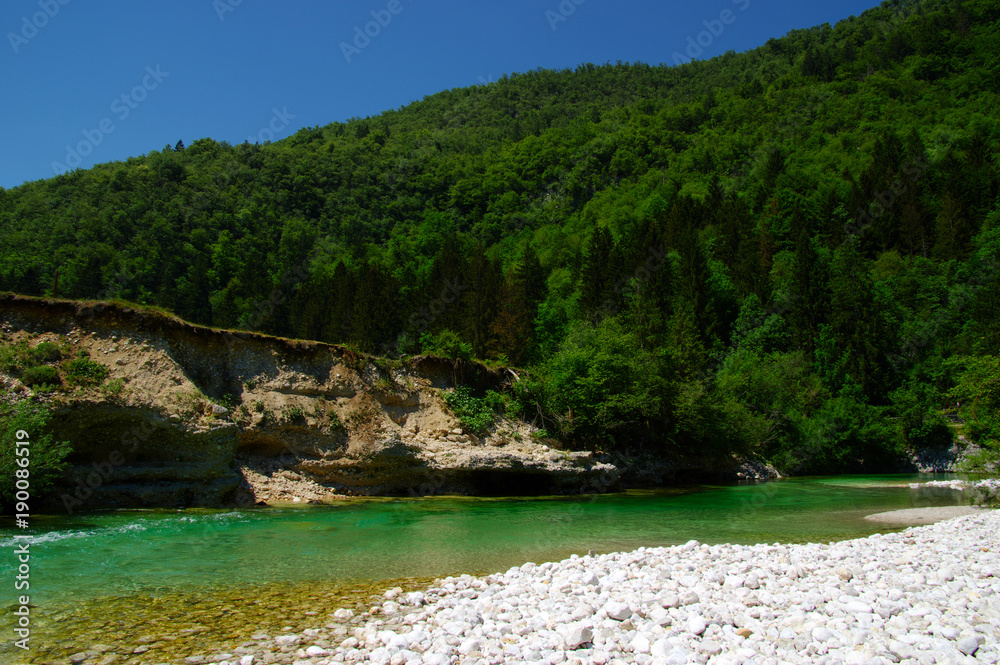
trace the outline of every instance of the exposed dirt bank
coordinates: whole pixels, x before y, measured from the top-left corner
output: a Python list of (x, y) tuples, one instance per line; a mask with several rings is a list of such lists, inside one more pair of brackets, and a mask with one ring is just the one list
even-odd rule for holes
[[(64, 359), (84, 352), (110, 372), (103, 386), (60, 390), (44, 396), (55, 411), (54, 434), (73, 443), (71, 488), (59, 507), (172, 506), (246, 504), (262, 501), (325, 501), (344, 495), (418, 495), (448, 493), (501, 495), (607, 491), (621, 487), (622, 476), (652, 484), (690, 477), (692, 469), (716, 468), (718, 461), (660, 461), (655, 469), (640, 459), (561, 450), (536, 440), (531, 424), (501, 417), (482, 439), (463, 430), (441, 395), (459, 384), (498, 388), (518, 377), (510, 370), (494, 370), (476, 363), (419, 356), (401, 362), (378, 359), (339, 346), (199, 327), (159, 312), (122, 304), (74, 302), (0, 294), (0, 327), (3, 343), (50, 341), (60, 346)], [(747, 466), (735, 460), (724, 460), (716, 477), (767, 477), (772, 470)], [(30, 392), (17, 378), (0, 375), (0, 389), (23, 399)]]

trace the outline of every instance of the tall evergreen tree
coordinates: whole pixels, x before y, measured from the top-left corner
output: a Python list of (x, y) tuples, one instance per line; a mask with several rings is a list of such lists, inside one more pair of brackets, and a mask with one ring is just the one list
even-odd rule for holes
[(858, 242), (849, 240), (836, 250), (831, 276), (831, 304), (829, 320), (836, 347), (847, 373), (857, 384), (872, 403), (883, 403), (887, 398), (887, 356), (896, 347), (895, 340), (898, 332), (887, 327), (871, 277), (868, 263), (858, 251)]
[(464, 317), (463, 338), (472, 345), (473, 354), (478, 357), (486, 357), (493, 336), (492, 325), (498, 310), (502, 280), (502, 274), (498, 263), (490, 259), (486, 254), (484, 246), (480, 242), (471, 255), (467, 269), (465, 281), (469, 288), (463, 295)]
[(608, 309), (614, 297), (615, 283), (617, 279), (614, 242), (609, 231), (604, 226), (597, 226), (592, 233), (585, 250), (581, 266), (580, 277), (581, 307), (593, 316), (598, 316), (603, 311)]
[(434, 259), (433, 266), (421, 297), (417, 315), (410, 319), (419, 327), (414, 333), (435, 332), (443, 330), (460, 331), (464, 324), (465, 317), (463, 308), (465, 303), (463, 296), (471, 287), (468, 278), (469, 255), (456, 234), (447, 234), (440, 249)]
[(388, 355), (394, 351), (392, 347), (398, 327), (398, 315), (399, 309), (397, 299), (398, 286), (390, 274), (376, 262), (369, 262), (362, 270), (355, 296), (351, 320), (352, 340), (364, 351)]
[(680, 258), (677, 277), (677, 295), (681, 301), (689, 306), (703, 343), (708, 347), (718, 335), (717, 321), (710, 297), (708, 285), (709, 277), (709, 265), (697, 230), (698, 223), (695, 217), (691, 217), (677, 240), (677, 250)]
[(941, 208), (937, 218), (937, 230), (934, 248), (934, 256), (941, 260), (957, 259), (964, 256), (969, 238), (969, 231), (965, 213), (959, 200), (948, 191), (941, 200)]
[(829, 299), (826, 292), (826, 274), (811, 240), (810, 230), (798, 210), (796, 216), (797, 235), (791, 285), (789, 296), (789, 311), (787, 317), (796, 346), (811, 354), (814, 349), (815, 341), (820, 325), (824, 323), (829, 304)]
[(330, 282), (329, 306), (321, 323), (320, 339), (327, 342), (342, 343), (351, 340), (352, 323), (354, 312), (355, 293), (357, 288), (355, 276), (343, 262), (339, 262), (334, 270)]

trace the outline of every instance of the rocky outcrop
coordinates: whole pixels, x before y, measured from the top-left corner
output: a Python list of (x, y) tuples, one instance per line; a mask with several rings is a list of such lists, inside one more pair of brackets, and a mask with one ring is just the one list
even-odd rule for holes
[[(517, 377), (476, 363), (420, 357), (402, 361), (379, 360), (342, 347), (196, 326), (158, 312), (128, 306), (39, 299), (0, 294), (0, 321), (4, 343), (50, 341), (60, 346), (64, 358), (84, 353), (110, 371), (102, 387), (68, 388), (43, 396), (55, 413), (53, 433), (74, 446), (68, 487), (56, 507), (215, 505), (269, 501), (323, 500), (342, 495), (420, 495), (433, 493), (528, 494), (609, 490), (618, 486), (619, 470), (588, 453), (560, 451), (536, 441), (528, 424), (500, 418), (483, 438), (464, 432), (441, 395), (459, 384), (498, 388)], [(3, 389), (23, 399), (31, 392), (12, 376), (3, 376)]]

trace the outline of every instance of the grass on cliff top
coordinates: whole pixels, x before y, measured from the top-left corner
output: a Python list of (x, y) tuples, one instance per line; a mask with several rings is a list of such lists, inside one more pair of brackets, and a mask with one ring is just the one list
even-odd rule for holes
[[(27, 296), (10, 293), (0, 293), (0, 304), (16, 308), (19, 303), (26, 308), (40, 305), (54, 309), (72, 310), (74, 317), (84, 316), (95, 320), (104, 315), (113, 318), (116, 314), (135, 318), (139, 324), (154, 327), (158, 324), (164, 324), (194, 332), (203, 331), (220, 336), (233, 335), (243, 340), (258, 340), (264, 342), (277, 343), (297, 352), (330, 349), (336, 350), (347, 364), (369, 361), (386, 370), (400, 369), (416, 356), (405, 356), (401, 358), (380, 357), (368, 354), (352, 343), (342, 344), (333, 344), (317, 341), (282, 337), (248, 330), (217, 328), (191, 323), (171, 312), (158, 306), (142, 304), (120, 299), (82, 301), (42, 297)], [(472, 370), (478, 376), (481, 370), (494, 375), (507, 369), (504, 358), (500, 361), (486, 361), (443, 353), (436, 353), (437, 349), (431, 349), (429, 353), (420, 354), (425, 358), (439, 359), (451, 363), (459, 363)], [(46, 373), (37, 385), (45, 385), (44, 378), (53, 378)], [(4, 370), (0, 361), (0, 371)]]
[(77, 314), (97, 318), (103, 313), (133, 315), (142, 323), (148, 325), (168, 322), (176, 326), (193, 330), (202, 330), (211, 333), (237, 335), (241, 337), (251, 339), (255, 338), (264, 340), (281, 342), (294, 348), (326, 347), (361, 356), (376, 357), (361, 351), (351, 345), (340, 345), (304, 339), (287, 338), (249, 330), (230, 328), (217, 328), (188, 322), (171, 311), (158, 306), (137, 303), (121, 299), (97, 300), (72, 300), (59, 298), (28, 296), (8, 292), (0, 294), (0, 303), (5, 303), (9, 306), (18, 304), (70, 308)]

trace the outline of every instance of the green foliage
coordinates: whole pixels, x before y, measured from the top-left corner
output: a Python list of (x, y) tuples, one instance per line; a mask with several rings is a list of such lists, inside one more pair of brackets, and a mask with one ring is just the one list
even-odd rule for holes
[(105, 399), (111, 400), (115, 400), (120, 397), (124, 388), (125, 380), (121, 378), (117, 378), (101, 386), (100, 390)]
[[(0, 510), (6, 513), (14, 513), (15, 503), (17, 474), (26, 475), (29, 486), (30, 500), (28, 504), (38, 510), (38, 499), (44, 499), (56, 488), (67, 465), (66, 459), (73, 450), (68, 442), (56, 442), (46, 430), (51, 416), (44, 407), (29, 401), (0, 403)], [(17, 441), (26, 439), (16, 436), (20, 430), (26, 433), (30, 443), (28, 456), (17, 454)], [(27, 468), (17, 461), (27, 459)]]
[(815, 412), (795, 423), (795, 434), (779, 441), (769, 455), (779, 469), (785, 473), (794, 475), (852, 473), (891, 468), (893, 463), (904, 453), (905, 441), (899, 428), (888, 419), (887, 409), (866, 404), (857, 385), (842, 394), (825, 401)]
[(939, 409), (941, 397), (934, 384), (925, 381), (912, 380), (892, 393), (891, 398), (894, 410), (898, 415), (903, 433), (909, 445), (915, 449), (926, 448), (947, 448), (952, 444), (953, 434)]
[(287, 406), (282, 409), (281, 416), (281, 421), (287, 423), (297, 423), (305, 420), (305, 412), (300, 406)]
[(575, 437), (592, 444), (609, 441), (613, 436), (646, 435), (648, 431), (657, 431), (662, 437), (671, 418), (671, 361), (663, 355), (644, 350), (635, 335), (629, 332), (614, 318), (607, 318), (595, 326), (584, 321), (576, 324), (559, 350), (540, 369), (537, 379), (537, 387), (546, 410), (553, 414), (561, 435), (566, 438)]
[(45, 365), (41, 366), (31, 367), (22, 372), (21, 379), (22, 383), (27, 386), (36, 386), (40, 387), (51, 386), (55, 386), (61, 384), (61, 379), (58, 371), (55, 367)]
[(965, 356), (949, 359), (946, 364), (949, 368), (956, 370), (954, 387), (947, 393), (947, 397), (957, 403), (961, 412), (972, 420), (996, 417), (1000, 408), (1000, 356), (971, 357)]
[(966, 457), (962, 471), (973, 473), (983, 473), (996, 476), (1000, 471), (1000, 356), (992, 355), (979, 357), (961, 356), (947, 360), (946, 367), (954, 372), (954, 385), (947, 395), (948, 399), (953, 401), (966, 422), (963, 429), (966, 437), (978, 447), (978, 451)]
[[(674, 452), (769, 455), (793, 471), (889, 467), (893, 450), (945, 445), (951, 433), (938, 413), (948, 399), (961, 402), (970, 433), (985, 441), (994, 436), (991, 362), (1000, 342), (1000, 217), (998, 12), (987, 2), (889, 0), (857, 17), (773, 39), (759, 49), (680, 66), (616, 64), (510, 75), (486, 86), (449, 90), (376, 117), (304, 129), (272, 145), (231, 145), (210, 140), (15, 187), (0, 198), (0, 278), (3, 288), (30, 295), (50, 294), (58, 270), (61, 295), (93, 299), (112, 286), (121, 299), (161, 307), (197, 323), (325, 341), (385, 357), (419, 353), (526, 368), (530, 376), (511, 389), (508, 406), (575, 446), (649, 446)], [(61, 359), (51, 351), (10, 343), (0, 346), (0, 370), (13, 375)], [(68, 383), (105, 380), (64, 365)]]
[[(966, 454), (962, 461), (957, 466), (956, 471), (981, 476), (988, 476), (997, 477), (1000, 473), (1000, 447), (995, 440), (986, 442), (986, 445)], [(1000, 501), (1000, 497), (993, 497), (994, 504)]]
[(58, 345), (51, 342), (44, 341), (37, 344), (30, 352), (30, 356), (34, 364), (39, 364), (53, 362), (58, 360), (62, 357), (62, 353)]
[(773, 454), (777, 451), (798, 445), (796, 424), (804, 415), (813, 412), (825, 398), (823, 383), (813, 372), (805, 354), (800, 351), (784, 353), (759, 354), (742, 347), (726, 359), (719, 371), (712, 391), (724, 406), (722, 422), (730, 432), (722, 432), (731, 438), (743, 452)]
[(109, 368), (99, 363), (92, 361), (86, 356), (80, 356), (62, 364), (66, 375), (67, 383), (72, 385), (87, 386), (100, 384), (106, 379), (109, 374)]
[(380, 391), (385, 392), (393, 392), (400, 386), (392, 379), (388, 377), (379, 377), (375, 382), (375, 388)]
[(421, 335), (420, 341), (421, 353), (428, 355), (445, 358), (470, 360), (472, 356), (472, 350), (471, 345), (461, 341), (458, 335), (450, 330), (443, 330), (435, 335), (425, 333)]
[(33, 347), (25, 340), (14, 343), (0, 344), (0, 371), (16, 373), (17, 371), (53, 362), (61, 358), (62, 353), (58, 345), (50, 342), (41, 342)]
[(327, 414), (329, 421), (329, 426), (331, 431), (336, 432), (342, 431), (346, 429), (346, 425), (340, 418), (338, 414), (334, 412), (328, 412)]
[(454, 390), (443, 393), (443, 398), (460, 422), (464, 430), (482, 436), (486, 434), (495, 421), (498, 413), (503, 413), (506, 408), (506, 401), (501, 393), (494, 391), (489, 391), (482, 397), (476, 397), (468, 386), (458, 386)]

